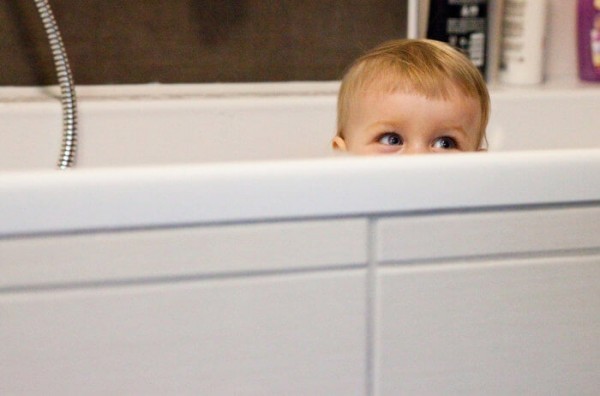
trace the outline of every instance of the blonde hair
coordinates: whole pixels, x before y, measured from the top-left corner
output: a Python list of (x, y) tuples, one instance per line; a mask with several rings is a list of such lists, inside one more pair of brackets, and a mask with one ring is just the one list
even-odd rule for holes
[(490, 111), (490, 99), (486, 84), (480, 72), (467, 57), (446, 43), (427, 39), (402, 39), (385, 42), (359, 58), (352, 64), (343, 77), (338, 96), (337, 113), (337, 136), (343, 137), (343, 132), (347, 123), (350, 105), (357, 96), (373, 88), (393, 92), (414, 92), (429, 98), (448, 99), (456, 88), (466, 96), (478, 99), (480, 103), (481, 115), (478, 140), (480, 144), (484, 139)]

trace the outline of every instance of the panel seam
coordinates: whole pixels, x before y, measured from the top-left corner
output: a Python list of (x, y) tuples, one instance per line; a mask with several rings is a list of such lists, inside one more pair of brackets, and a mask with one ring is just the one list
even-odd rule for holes
[(376, 221), (376, 217), (368, 217), (367, 227), (368, 233), (367, 250), (368, 256), (366, 282), (366, 395), (373, 396), (377, 394), (377, 360), (378, 356), (377, 345), (377, 303), (378, 299), (377, 286), (377, 282), (376, 239), (376, 229), (375, 225)]

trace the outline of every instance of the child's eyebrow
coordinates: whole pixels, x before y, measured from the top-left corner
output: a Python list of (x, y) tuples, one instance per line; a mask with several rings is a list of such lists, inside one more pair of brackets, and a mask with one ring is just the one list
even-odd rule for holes
[(464, 127), (459, 125), (452, 125), (448, 127), (448, 129), (455, 130), (463, 133), (467, 133)]
[(390, 127), (394, 128), (398, 127), (401, 123), (396, 121), (397, 122), (384, 120), (380, 120), (370, 125), (369, 128), (386, 127)]
[(450, 124), (448, 125), (444, 125), (439, 129), (444, 130), (448, 130), (460, 132), (461, 134), (468, 135), (468, 133), (464, 126), (460, 125)]

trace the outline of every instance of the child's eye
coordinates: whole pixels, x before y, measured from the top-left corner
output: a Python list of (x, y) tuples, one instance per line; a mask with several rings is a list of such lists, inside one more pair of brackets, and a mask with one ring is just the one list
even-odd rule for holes
[(402, 145), (403, 143), (402, 137), (398, 134), (393, 132), (387, 132), (382, 135), (378, 138), (378, 142), (381, 144), (393, 146), (396, 145)]
[(432, 147), (435, 148), (448, 150), (449, 149), (454, 149), (458, 148), (458, 145), (454, 138), (449, 137), (445, 136), (443, 137), (437, 138), (433, 143)]

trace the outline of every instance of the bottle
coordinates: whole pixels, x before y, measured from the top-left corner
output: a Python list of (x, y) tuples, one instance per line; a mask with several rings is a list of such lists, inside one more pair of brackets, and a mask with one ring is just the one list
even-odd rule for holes
[(504, 4), (500, 69), (499, 78), (501, 83), (512, 85), (529, 85), (541, 83), (544, 79), (544, 59), (548, 5), (547, 0), (505, 0)]
[(600, 0), (579, 0), (577, 14), (577, 29), (579, 76), (581, 80), (590, 81), (600, 81)]
[(487, 41), (488, 29), (488, 0), (432, 0), (429, 7), (426, 36), (431, 39), (446, 42), (464, 53), (486, 78)]

